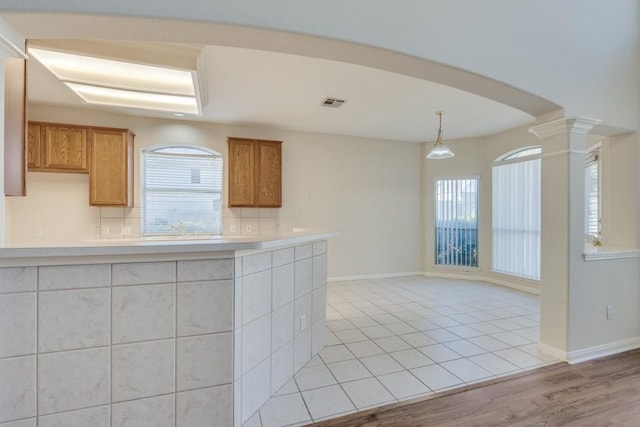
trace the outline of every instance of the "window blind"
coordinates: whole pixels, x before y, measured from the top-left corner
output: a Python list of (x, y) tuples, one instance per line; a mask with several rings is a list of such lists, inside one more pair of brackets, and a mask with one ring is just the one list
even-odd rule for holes
[(585, 194), (586, 198), (585, 203), (585, 234), (599, 239), (599, 220), (600, 216), (599, 201), (599, 164), (598, 160), (599, 156), (598, 151), (588, 154), (585, 165)]
[(435, 264), (453, 266), (477, 266), (477, 236), (478, 220), (477, 216), (478, 194), (478, 179), (474, 178), (467, 179), (435, 179)]
[(181, 148), (168, 148), (143, 153), (144, 174), (142, 186), (143, 198), (144, 234), (169, 234), (190, 233), (221, 234), (222, 158), (204, 150)]
[(536, 280), (540, 279), (540, 236), (541, 230), (540, 215), (540, 178), (541, 162), (539, 158), (515, 163), (495, 165), (492, 169), (492, 267), (494, 271)]

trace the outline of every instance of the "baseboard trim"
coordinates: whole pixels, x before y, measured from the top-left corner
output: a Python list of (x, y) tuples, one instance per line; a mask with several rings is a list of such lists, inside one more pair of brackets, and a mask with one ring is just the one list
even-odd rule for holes
[(556, 358), (567, 362), (570, 364), (575, 364), (632, 350), (640, 348), (640, 337), (633, 338), (617, 341), (570, 352), (563, 351), (541, 342), (538, 343), (538, 349), (542, 352)]
[(480, 281), (505, 287), (537, 295), (540, 295), (540, 290), (526, 286), (517, 284), (503, 280), (490, 277), (480, 276), (474, 275), (439, 272), (423, 272), (424, 277), (443, 278), (465, 280), (469, 280)]
[(349, 281), (358, 280), (377, 279), (394, 278), (414, 276), (421, 276), (424, 274), (421, 272), (402, 272), (398, 273), (389, 273), (366, 275), (359, 275), (347, 276), (331, 277), (327, 278), (327, 282)]
[(622, 340), (574, 351), (569, 352), (566, 359), (569, 364), (574, 364), (606, 356), (640, 348), (640, 337), (633, 338)]

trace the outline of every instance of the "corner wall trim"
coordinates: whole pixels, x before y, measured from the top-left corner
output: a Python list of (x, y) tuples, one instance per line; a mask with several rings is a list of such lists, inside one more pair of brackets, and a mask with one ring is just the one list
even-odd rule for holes
[(640, 337), (636, 337), (634, 338), (626, 339), (578, 350), (572, 351), (567, 353), (567, 363), (574, 364), (610, 355), (640, 348)]
[(365, 275), (341, 276), (335, 277), (331, 277), (327, 278), (327, 282), (351, 281), (358, 280), (377, 279), (394, 278), (416, 276), (421, 276), (424, 274), (421, 272), (402, 272), (398, 273), (393, 273)]

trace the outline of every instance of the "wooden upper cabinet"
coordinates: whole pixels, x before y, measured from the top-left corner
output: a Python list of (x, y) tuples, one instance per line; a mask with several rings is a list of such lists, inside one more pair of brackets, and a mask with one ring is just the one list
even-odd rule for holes
[(234, 138), (228, 138), (229, 151), (229, 207), (281, 207), (281, 141), (274, 141)]
[(90, 128), (85, 126), (68, 125), (38, 122), (29, 122), (27, 130), (27, 163), (29, 171), (76, 173), (88, 173), (88, 138)]
[(62, 125), (48, 125), (44, 127), (44, 141), (45, 147), (44, 168), (50, 170), (56, 170), (68, 172), (77, 172), (88, 173), (87, 160), (87, 151), (88, 129), (86, 127)]
[(90, 134), (90, 168), (89, 172), (90, 190), (90, 206), (110, 206), (133, 207), (133, 150), (134, 134), (126, 129), (92, 128)]
[(38, 124), (29, 123), (28, 127), (27, 148), (28, 170), (34, 170), (43, 168), (43, 164), (42, 160), (43, 156), (43, 146), (41, 143), (41, 138), (42, 130), (40, 125)]
[(228, 141), (229, 147), (229, 206), (254, 206), (255, 186), (254, 188), (255, 153), (254, 142), (251, 140), (229, 139)]
[(257, 206), (266, 207), (281, 207), (281, 142), (257, 140), (255, 144), (256, 151), (255, 200)]

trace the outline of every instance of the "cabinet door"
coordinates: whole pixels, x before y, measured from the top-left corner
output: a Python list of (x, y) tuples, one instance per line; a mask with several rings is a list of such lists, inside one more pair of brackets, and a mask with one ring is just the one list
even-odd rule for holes
[(90, 206), (112, 206), (131, 207), (133, 200), (133, 164), (132, 160), (133, 140), (133, 134), (126, 130), (102, 129), (96, 128), (91, 131), (90, 151), (91, 155), (90, 168)]
[(88, 172), (87, 163), (87, 146), (88, 128), (84, 127), (78, 127), (47, 125), (44, 132), (45, 144), (45, 163), (44, 168), (49, 169), (70, 172)]
[(254, 141), (245, 139), (233, 138), (228, 138), (229, 160), (229, 181), (228, 185), (229, 197), (229, 206), (233, 207), (244, 206), (253, 206), (255, 190), (254, 186), (255, 168), (255, 158)]
[(27, 152), (28, 164), (28, 170), (39, 170), (43, 168), (42, 158), (44, 157), (42, 153), (43, 149), (41, 141), (41, 134), (42, 128), (39, 124), (28, 124)]
[(255, 205), (261, 207), (281, 207), (281, 142), (277, 141), (264, 141), (258, 140), (256, 143), (256, 148)]

